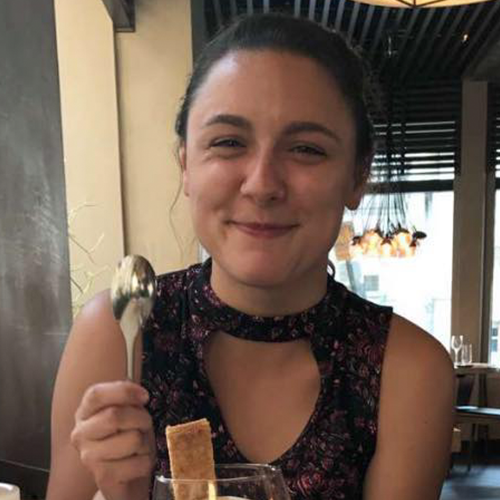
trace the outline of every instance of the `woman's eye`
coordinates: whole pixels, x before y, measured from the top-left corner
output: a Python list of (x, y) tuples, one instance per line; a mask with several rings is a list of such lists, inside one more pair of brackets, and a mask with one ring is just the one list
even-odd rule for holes
[(305, 155), (322, 156), (326, 156), (325, 152), (321, 148), (312, 146), (310, 145), (297, 145), (292, 148), (292, 151), (301, 154)]
[(221, 139), (215, 140), (209, 145), (213, 148), (236, 148), (243, 147), (243, 144), (239, 141), (235, 139), (228, 138), (226, 139)]

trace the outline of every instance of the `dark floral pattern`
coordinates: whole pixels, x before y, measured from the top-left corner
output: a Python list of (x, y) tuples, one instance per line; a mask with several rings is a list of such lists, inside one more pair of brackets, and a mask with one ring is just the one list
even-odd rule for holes
[(326, 296), (317, 305), (299, 314), (270, 318), (245, 315), (221, 302), (210, 286), (211, 261), (184, 270), (164, 275), (158, 279), (158, 299), (144, 332), (143, 384), (150, 392), (149, 410), (153, 419), (157, 440), (157, 473), (168, 473), (169, 466), (164, 427), (204, 417), (211, 422), (215, 456), (217, 463), (243, 463), (247, 461), (237, 448), (225, 426), (202, 364), (204, 340), (213, 332), (222, 331), (246, 339), (273, 342), (281, 342), (308, 337), (321, 374), (321, 390), (315, 409), (306, 427), (292, 447), (272, 464), (281, 467), (290, 490), (292, 500), (329, 499), (361, 500), (364, 476), (375, 450), (381, 371), (392, 309), (375, 305), (355, 295), (329, 276)]

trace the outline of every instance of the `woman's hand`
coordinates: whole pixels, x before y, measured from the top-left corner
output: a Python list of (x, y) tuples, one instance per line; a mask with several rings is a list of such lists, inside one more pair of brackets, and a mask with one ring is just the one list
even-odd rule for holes
[(107, 500), (147, 500), (151, 477), (155, 461), (155, 448), (154, 435), (151, 417), (144, 407), (148, 400), (148, 393), (143, 387), (128, 381), (118, 381), (95, 384), (87, 389), (76, 412), (76, 424), (71, 434), (71, 443), (78, 451), (82, 463), (91, 472), (97, 486)]

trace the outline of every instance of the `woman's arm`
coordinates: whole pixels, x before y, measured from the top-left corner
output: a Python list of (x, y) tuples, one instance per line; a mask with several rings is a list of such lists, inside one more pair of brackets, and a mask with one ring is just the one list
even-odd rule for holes
[[(112, 316), (109, 292), (100, 294), (89, 303), (75, 321), (61, 360), (55, 386), (52, 405), (51, 440), (51, 468), (47, 496), (47, 500), (90, 500), (97, 491), (99, 480), (109, 481), (110, 469), (102, 466), (103, 462), (111, 447), (114, 451), (122, 449), (122, 454), (127, 454), (125, 449), (134, 439), (133, 431), (121, 432), (117, 441), (117, 430), (124, 427), (137, 431), (142, 428), (146, 434), (153, 433), (149, 417), (143, 407), (144, 401), (141, 388), (135, 384), (124, 382), (126, 369), (124, 340), (118, 325)], [(136, 356), (136, 373), (140, 373), (140, 357)], [(120, 479), (121, 470), (112, 469), (113, 473)]]
[(449, 462), (454, 410), (455, 383), (452, 363), (445, 349), (433, 338), (415, 325), (395, 315), (390, 328), (382, 374), (377, 447), (366, 477), (364, 491), (364, 500), (438, 500)]

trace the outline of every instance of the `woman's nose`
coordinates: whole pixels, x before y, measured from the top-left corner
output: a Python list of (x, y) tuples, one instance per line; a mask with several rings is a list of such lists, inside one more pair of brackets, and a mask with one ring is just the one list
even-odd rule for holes
[(258, 204), (263, 205), (276, 202), (285, 198), (286, 194), (286, 184), (284, 176), (284, 170), (279, 160), (274, 153), (262, 153), (250, 160), (245, 171), (245, 176), (241, 186), (241, 193), (245, 196), (252, 198)]

